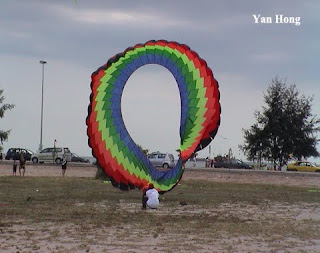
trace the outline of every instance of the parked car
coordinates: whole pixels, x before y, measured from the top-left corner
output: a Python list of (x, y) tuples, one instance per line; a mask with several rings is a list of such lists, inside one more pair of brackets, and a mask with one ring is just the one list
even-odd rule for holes
[(31, 160), (31, 159), (33, 152), (30, 150), (22, 148), (10, 148), (7, 152), (5, 158), (7, 160), (19, 160), (21, 155), (21, 153), (23, 153), (24, 159), (27, 160)]
[(295, 162), (287, 165), (287, 171), (295, 171), (312, 172), (320, 172), (320, 166), (318, 166), (314, 163), (306, 161), (297, 161)]
[(71, 162), (77, 162), (90, 163), (89, 159), (86, 159), (77, 155), (76, 153), (71, 153)]
[(157, 167), (161, 167), (165, 168), (165, 169), (174, 167), (174, 157), (172, 154), (166, 153), (162, 153), (156, 152), (158, 153), (153, 153), (149, 155), (148, 154), (148, 158), (153, 165)]
[(214, 168), (231, 168), (248, 169), (253, 169), (253, 166), (250, 165), (246, 163), (241, 160), (237, 159), (221, 159), (223, 160), (213, 161)]
[(68, 147), (52, 147), (50, 148), (46, 148), (39, 152), (32, 155), (31, 159), (33, 163), (50, 162), (54, 162), (58, 164), (61, 164), (63, 157), (64, 152), (66, 155), (66, 159), (69, 163), (71, 160), (71, 153)]

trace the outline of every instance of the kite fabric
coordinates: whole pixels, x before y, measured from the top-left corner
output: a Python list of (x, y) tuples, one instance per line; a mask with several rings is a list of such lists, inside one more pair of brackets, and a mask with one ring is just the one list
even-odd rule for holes
[[(135, 45), (109, 59), (107, 63), (92, 74), (90, 103), (88, 108), (87, 125), (88, 143), (97, 162), (111, 179), (113, 185), (125, 190), (137, 187), (142, 188), (152, 183), (157, 190), (163, 193), (172, 189), (180, 180), (184, 171), (184, 164), (194, 153), (203, 149), (213, 140), (220, 124), (220, 117), (221, 109), (219, 100), (220, 96), (218, 82), (214, 79), (213, 74), (207, 63), (186, 45), (162, 40), (158, 40)], [(174, 77), (179, 89), (181, 101), (180, 136), (180, 157), (173, 169), (166, 171), (160, 171), (152, 165), (146, 156), (133, 140), (125, 127), (121, 112), (121, 99), (124, 87), (131, 74), (145, 64), (158, 64), (168, 69)]]

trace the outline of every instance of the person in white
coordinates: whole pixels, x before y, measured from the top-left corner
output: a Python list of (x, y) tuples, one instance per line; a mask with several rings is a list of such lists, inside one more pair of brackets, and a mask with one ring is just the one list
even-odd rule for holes
[(143, 200), (143, 209), (147, 208), (146, 207), (146, 206), (152, 209), (156, 209), (158, 207), (159, 203), (159, 194), (157, 190), (155, 189), (154, 188), (153, 184), (150, 184), (144, 195)]

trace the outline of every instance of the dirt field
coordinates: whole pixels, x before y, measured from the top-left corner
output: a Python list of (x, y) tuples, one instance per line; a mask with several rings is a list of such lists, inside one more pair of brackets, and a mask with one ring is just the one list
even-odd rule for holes
[[(62, 225), (51, 220), (44, 220), (36, 224), (21, 220), (16, 220), (9, 226), (4, 225), (7, 221), (0, 217), (0, 252), (113, 252), (201, 252), (205, 253), (220, 252), (320, 252), (320, 173), (310, 173), (213, 169), (186, 169), (181, 181), (181, 185), (188, 181), (197, 180), (204, 182), (215, 182), (266, 185), (287, 186), (298, 186), (319, 195), (319, 201), (307, 203), (291, 203), (266, 201), (261, 204), (240, 202), (223, 202), (217, 205), (212, 205), (206, 209), (191, 204), (174, 206), (167, 206), (164, 200), (157, 211), (149, 210), (145, 213), (141, 213), (140, 204), (120, 198), (117, 205), (118, 211), (126, 216), (135, 215), (144, 215), (148, 218), (156, 221), (157, 227), (147, 231), (143, 226), (137, 226), (133, 220), (115, 227), (104, 225), (68, 222)], [(36, 177), (56, 177), (58, 181), (61, 176), (61, 167), (53, 165), (39, 165), (27, 164), (25, 177), (29, 178)], [(82, 177), (87, 178), (94, 177), (96, 170), (95, 166), (69, 165), (66, 174), (66, 178)], [(160, 225), (168, 219), (176, 220), (179, 216), (187, 218), (179, 222), (186, 225), (187, 231), (181, 231), (180, 223), (172, 228)], [(0, 176), (12, 176), (12, 165), (6, 162), (0, 164)], [(110, 203), (102, 202), (90, 207), (91, 211), (111, 208)], [(1, 208), (5, 208), (6, 199), (0, 199)], [(197, 224), (197, 220), (208, 220), (208, 224)], [(84, 208), (87, 203), (77, 203), (77, 208)], [(232, 229), (228, 227), (232, 224)]]
[[(218, 182), (252, 183), (296, 186), (315, 187), (320, 187), (320, 173), (283, 172), (277, 171), (256, 171), (248, 170), (226, 169), (219, 169), (205, 168), (199, 169), (187, 168), (183, 176), (182, 180), (202, 180)], [(25, 176), (37, 177), (38, 176), (44, 177), (42, 176), (56, 177), (61, 176), (61, 167), (57, 165), (35, 165), (31, 164), (27, 164)], [(91, 165), (87, 166), (84, 164), (69, 164), (66, 174), (67, 177), (94, 177), (96, 172), (96, 167)], [(5, 163), (0, 164), (0, 176), (8, 176), (12, 175), (12, 164), (6, 161)], [(17, 171), (17, 175), (19, 175), (19, 171)]]

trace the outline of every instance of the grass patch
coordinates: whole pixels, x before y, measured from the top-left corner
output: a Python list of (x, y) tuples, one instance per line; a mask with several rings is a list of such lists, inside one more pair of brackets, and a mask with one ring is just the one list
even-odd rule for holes
[[(320, 238), (320, 233), (318, 229), (320, 225), (319, 219), (296, 219), (305, 206), (319, 209), (320, 198), (318, 192), (310, 191), (306, 188), (250, 184), (218, 183), (203, 181), (183, 181), (173, 190), (161, 196), (160, 208), (156, 211), (141, 211), (141, 191), (137, 190), (123, 192), (100, 180), (86, 178), (34, 177), (0, 177), (1, 190), (0, 195), (0, 228), (9, 227), (16, 224), (34, 224), (46, 222), (54, 225), (66, 223), (76, 225), (79, 233), (85, 233), (92, 228), (102, 227), (115, 228), (120, 231), (139, 229), (157, 238), (162, 235), (175, 234), (186, 236), (201, 234), (206, 235), (201, 240), (205, 241), (209, 238), (219, 238), (223, 235), (234, 236), (246, 236), (277, 237), (277, 241), (289, 235), (304, 240), (306, 235), (310, 238)], [(116, 235), (120, 238), (126, 236), (126, 232)]]

